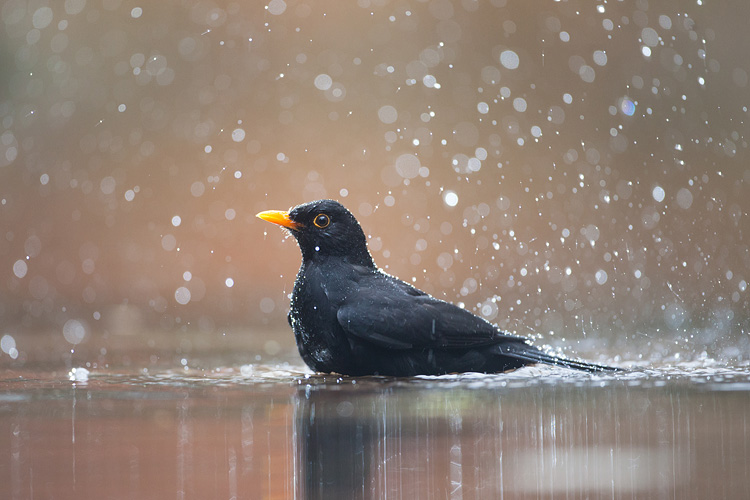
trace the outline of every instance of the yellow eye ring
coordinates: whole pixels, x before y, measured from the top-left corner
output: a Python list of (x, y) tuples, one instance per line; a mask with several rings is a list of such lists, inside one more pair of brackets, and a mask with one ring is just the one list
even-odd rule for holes
[(321, 228), (321, 229), (327, 227), (330, 223), (330, 218), (326, 214), (320, 213), (322, 214), (319, 214), (314, 218), (313, 223), (316, 227)]

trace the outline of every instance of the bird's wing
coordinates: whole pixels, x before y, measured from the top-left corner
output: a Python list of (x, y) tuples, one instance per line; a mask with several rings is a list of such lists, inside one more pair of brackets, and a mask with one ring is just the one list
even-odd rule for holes
[(522, 340), (516, 337), (503, 334), (488, 322), (461, 308), (427, 295), (410, 295), (407, 289), (392, 288), (386, 292), (381, 288), (372, 288), (364, 287), (349, 296), (337, 311), (338, 322), (348, 334), (386, 348), (399, 349), (422, 348), (469, 348), (484, 345), (490, 345), (511, 339), (515, 341)]

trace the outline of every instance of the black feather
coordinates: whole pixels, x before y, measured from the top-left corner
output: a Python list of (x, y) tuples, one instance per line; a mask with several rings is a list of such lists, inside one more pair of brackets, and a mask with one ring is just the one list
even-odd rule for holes
[(533, 363), (542, 363), (592, 372), (613, 371), (611, 367), (551, 355), (529, 344), (526, 338), (506, 334), (487, 321), (453, 304), (437, 299), (410, 285), (377, 269), (367, 247), (363, 231), (353, 215), (335, 200), (321, 200), (294, 207), (282, 219), (272, 220), (289, 228), (300, 246), (303, 262), (296, 279), (288, 318), (295, 335), (299, 351), (304, 360), (313, 370), (353, 375), (373, 374), (403, 376), (465, 372), (500, 372)]

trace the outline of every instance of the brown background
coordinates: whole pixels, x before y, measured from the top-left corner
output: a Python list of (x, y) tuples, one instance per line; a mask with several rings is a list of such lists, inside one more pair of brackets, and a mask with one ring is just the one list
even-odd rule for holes
[[(67, 350), (77, 331), (106, 349), (116, 336), (145, 331), (153, 339), (174, 332), (243, 337), (269, 329), (285, 330), (287, 299), (300, 258), (294, 242), (253, 214), (323, 197), (340, 199), (360, 218), (377, 264), (441, 298), (462, 303), (509, 330), (525, 335), (540, 334), (543, 342), (635, 358), (680, 354), (740, 358), (748, 355), (750, 256), (747, 239), (750, 171), (747, 160), (749, 41), (744, 24), (750, 13), (744, 2), (714, 5), (640, 1), (613, 4), (491, 1), (225, 2), (185, 1), (142, 5), (134, 2), (69, 0), (50, 4), (9, 0), (0, 13), (0, 334), (13, 336), (22, 363), (34, 348), (34, 333), (44, 331)], [(180, 286), (189, 289), (191, 300), (183, 306), (174, 297)], [(458, 194), (456, 207), (444, 203), (446, 190)], [(517, 69), (502, 57), (517, 54)], [(277, 340), (286, 348), (292, 337), (286, 333)]]

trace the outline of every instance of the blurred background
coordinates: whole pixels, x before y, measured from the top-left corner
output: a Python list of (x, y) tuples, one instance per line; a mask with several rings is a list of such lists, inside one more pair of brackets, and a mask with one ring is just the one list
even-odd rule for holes
[(32, 365), (35, 361), (94, 364), (128, 363), (133, 349), (154, 362), (158, 346), (167, 346), (183, 364), (206, 348), (227, 351), (223, 363), (286, 357), (300, 364), (285, 317), (300, 256), (294, 241), (254, 214), (321, 198), (334, 198), (347, 205), (364, 227), (377, 265), (438, 297), (461, 304), (505, 329), (581, 355), (651, 361), (713, 357), (730, 363), (750, 356), (750, 291), (748, 123), (748, 2), (536, 2), (417, 0), (219, 2), (192, 0), (141, 3), (117, 0), (7, 1), (0, 8), (0, 365)]

